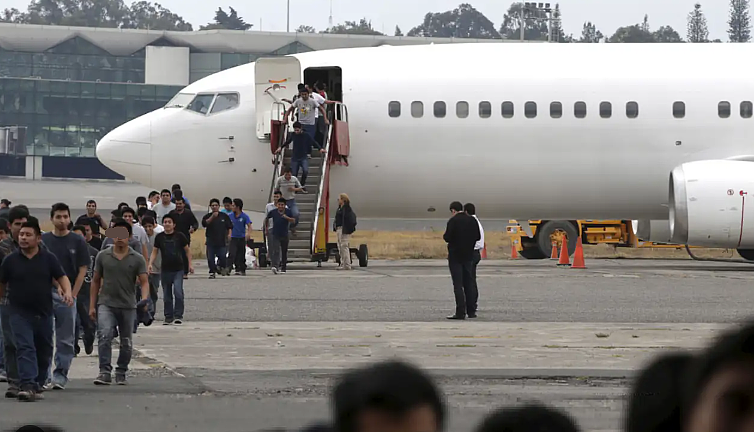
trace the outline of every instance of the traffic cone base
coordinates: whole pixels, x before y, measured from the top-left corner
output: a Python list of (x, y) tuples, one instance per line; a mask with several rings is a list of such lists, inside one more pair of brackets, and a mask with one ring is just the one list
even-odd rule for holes
[(558, 255), (558, 251), (557, 244), (555, 243), (553, 243), (552, 248), (550, 260), (557, 260), (559, 259)]
[(517, 260), (518, 258), (518, 254), (517, 249), (515, 243), (512, 243), (511, 255), (511, 259), (513, 260)]
[(576, 244), (574, 256), (574, 260), (573, 264), (571, 268), (578, 269), (586, 269), (584, 258), (583, 248), (582, 241), (581, 237), (579, 237)]
[(568, 249), (568, 239), (565, 237), (563, 237), (560, 258), (557, 265), (560, 266), (570, 266), (570, 259)]
[(485, 242), (482, 250), (481, 253), (481, 259), (487, 259), (487, 253), (486, 244)]

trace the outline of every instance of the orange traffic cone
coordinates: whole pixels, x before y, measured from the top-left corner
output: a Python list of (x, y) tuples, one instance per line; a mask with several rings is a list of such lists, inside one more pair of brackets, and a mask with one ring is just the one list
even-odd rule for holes
[(560, 266), (570, 266), (570, 259), (568, 249), (568, 241), (567, 237), (564, 236), (562, 240), (562, 246), (559, 261), (557, 265)]
[(578, 269), (586, 269), (584, 258), (583, 248), (582, 241), (581, 237), (579, 237), (576, 244), (574, 256), (574, 260), (573, 264), (571, 268)]
[(516, 246), (516, 244), (512, 242), (511, 247), (512, 247), (511, 252), (511, 259), (513, 260), (517, 260), (518, 258), (518, 254)]
[(551, 260), (558, 260), (558, 253), (557, 244), (558, 243), (554, 242), (552, 244)]
[(486, 244), (485, 242), (482, 250), (481, 253), (481, 259), (487, 259), (487, 255)]

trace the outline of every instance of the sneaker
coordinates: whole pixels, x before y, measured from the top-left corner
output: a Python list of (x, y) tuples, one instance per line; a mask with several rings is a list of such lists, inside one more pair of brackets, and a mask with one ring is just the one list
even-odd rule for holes
[(4, 371), (0, 371), (0, 383), (7, 383), (8, 381), (7, 377), (7, 373)]
[(169, 325), (173, 324), (174, 321), (172, 319), (168, 319), (166, 318), (163, 323), (163, 325)]
[(273, 274), (278, 274), (278, 269), (276, 267), (272, 267), (271, 270)]
[(39, 391), (34, 393), (35, 400), (44, 400), (45, 398), (43, 394), (43, 392)]
[(19, 401), (26, 402), (33, 402), (36, 400), (35, 396), (35, 392), (30, 390), (23, 390), (18, 392), (17, 397)]
[(286, 273), (286, 269), (282, 269), (281, 268), (280, 273), (284, 274)]
[(209, 275), (209, 279), (216, 279), (216, 274), (214, 273), (210, 273)]
[(5, 398), (11, 399), (15, 399), (18, 397), (19, 389), (14, 387), (10, 387), (6, 390), (5, 394)]
[(52, 389), (55, 390), (65, 390), (65, 384), (64, 384), (60, 382), (53, 382), (52, 385)]
[(127, 378), (125, 374), (116, 374), (115, 377), (115, 384), (118, 385), (127, 385)]
[(181, 319), (175, 319), (173, 322), (174, 325), (181, 325), (183, 324), (183, 320)]
[(53, 389), (53, 385), (52, 382), (47, 382), (42, 386), (42, 390), (51, 390)]
[(241, 276), (241, 272), (237, 271), (233, 274), (236, 276)]
[(100, 373), (97, 377), (93, 382), (96, 385), (111, 385), (112, 381), (112, 378), (110, 374), (104, 373)]

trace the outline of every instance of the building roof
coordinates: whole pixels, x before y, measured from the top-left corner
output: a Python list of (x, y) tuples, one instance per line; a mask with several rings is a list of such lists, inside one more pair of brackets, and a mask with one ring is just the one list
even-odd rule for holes
[(461, 43), (485, 43), (518, 42), (498, 39), (429, 38), (421, 37), (406, 37), (305, 33), (270, 32), (225, 30), (181, 31), (75, 27), (0, 23), (0, 48), (7, 50), (31, 52), (43, 52), (73, 37), (81, 37), (113, 55), (129, 55), (157, 42), (162, 45), (190, 47), (192, 52), (233, 53), (269, 53), (295, 43), (300, 43), (313, 50), (390, 45), (403, 45)]

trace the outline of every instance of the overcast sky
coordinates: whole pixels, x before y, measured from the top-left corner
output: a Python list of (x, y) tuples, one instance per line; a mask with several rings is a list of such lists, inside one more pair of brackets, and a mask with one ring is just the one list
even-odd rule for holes
[[(648, 14), (650, 25), (653, 30), (663, 25), (671, 25), (685, 40), (687, 15), (693, 8), (695, 0), (562, 0), (563, 23), (567, 34), (571, 33), (579, 37), (584, 21), (592, 21), (608, 37), (619, 27), (638, 23), (642, 21), (644, 14)], [(397, 24), (405, 33), (421, 22), (427, 12), (440, 12), (456, 7), (465, 0), (332, 0), (334, 24), (363, 17), (372, 21), (374, 29), (392, 35)], [(217, 7), (233, 6), (247, 22), (255, 24), (252, 30), (286, 31), (286, 0), (158, 0), (159, 3), (182, 16), (197, 28), (211, 20)], [(331, 0), (291, 0), (291, 30), (303, 24), (314, 26), (318, 31), (327, 28)], [(729, 0), (700, 0), (708, 20), (710, 39), (719, 38), (727, 42), (727, 17)], [(512, 2), (505, 0), (467, 0), (470, 4), (482, 12), (499, 27), (506, 11)], [(29, 0), (5, 0), (3, 6), (25, 10)]]

